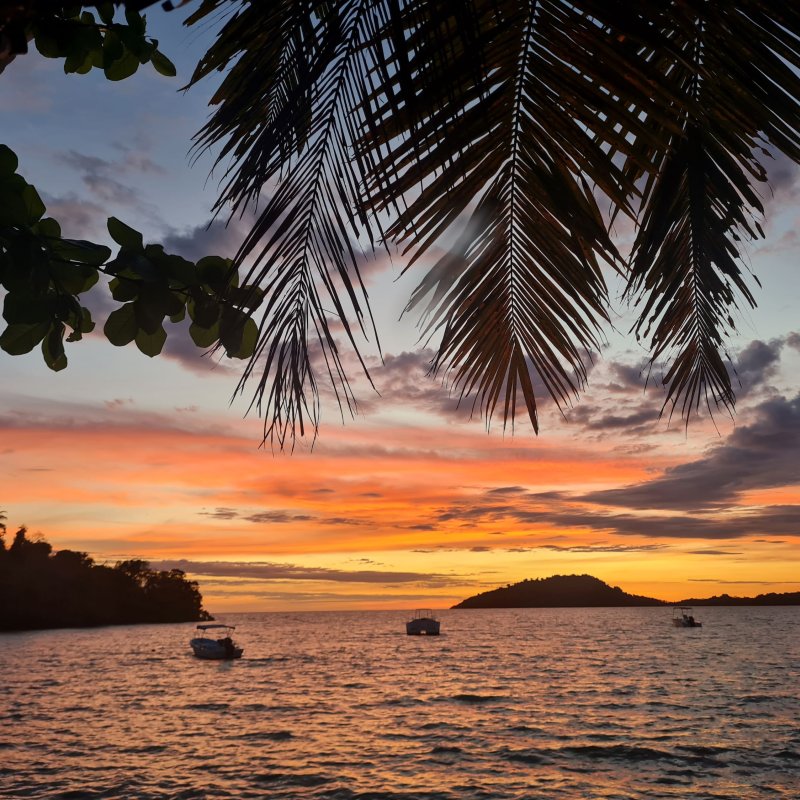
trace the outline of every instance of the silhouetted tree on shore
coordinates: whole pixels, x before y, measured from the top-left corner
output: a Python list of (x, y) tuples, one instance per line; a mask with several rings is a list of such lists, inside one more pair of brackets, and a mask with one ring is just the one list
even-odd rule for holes
[(148, 561), (132, 560), (117, 563), (114, 567), (99, 565), (86, 553), (69, 550), (53, 551), (52, 546), (41, 537), (29, 538), (25, 527), (21, 527), (8, 547), (0, 530), (0, 630), (16, 630), (120, 624), (178, 622), (211, 619), (203, 608), (197, 582), (187, 580), (182, 570), (159, 571), (151, 569)]

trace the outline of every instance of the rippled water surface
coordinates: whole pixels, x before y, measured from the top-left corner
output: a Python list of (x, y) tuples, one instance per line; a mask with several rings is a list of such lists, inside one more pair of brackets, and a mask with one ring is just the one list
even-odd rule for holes
[(472, 798), (800, 798), (800, 608), (697, 608), (703, 629), (673, 629), (669, 609), (545, 609), (442, 612), (442, 637), (406, 637), (402, 612), (228, 615), (246, 652), (238, 662), (203, 662), (192, 657), (187, 643), (194, 625), (147, 626), (0, 634), (0, 798), (287, 798), (464, 800)]

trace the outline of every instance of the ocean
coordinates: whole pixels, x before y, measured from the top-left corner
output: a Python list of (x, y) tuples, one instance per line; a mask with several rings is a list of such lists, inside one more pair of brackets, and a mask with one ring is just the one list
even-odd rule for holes
[(404, 612), (356, 612), (232, 614), (219, 619), (234, 625), (245, 656), (237, 662), (195, 660), (188, 646), (194, 624), (117, 627), (0, 634), (0, 797), (57, 800), (181, 798), (309, 798), (315, 800), (513, 800), (681, 798), (717, 800), (800, 797), (800, 607), (695, 608), (702, 629), (672, 628), (670, 608), (443, 610), (441, 637), (406, 637)]

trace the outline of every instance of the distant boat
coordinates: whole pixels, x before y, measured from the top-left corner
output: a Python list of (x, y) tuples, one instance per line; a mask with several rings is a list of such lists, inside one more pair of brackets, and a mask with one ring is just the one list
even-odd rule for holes
[(672, 621), (674, 626), (683, 628), (696, 627), (701, 627), (702, 623), (698, 622), (691, 613), (692, 607), (680, 606), (673, 608), (673, 614)]
[(414, 612), (414, 616), (406, 624), (406, 631), (408, 635), (440, 635), (440, 621), (435, 617), (430, 609), (419, 609)]
[[(232, 636), (235, 626), (220, 624), (201, 624), (196, 626), (200, 634), (189, 641), (195, 656), (202, 659), (226, 660), (242, 658), (243, 648), (237, 646), (233, 641)], [(213, 635), (206, 635), (209, 630), (216, 630), (221, 634), (219, 638), (212, 638)]]

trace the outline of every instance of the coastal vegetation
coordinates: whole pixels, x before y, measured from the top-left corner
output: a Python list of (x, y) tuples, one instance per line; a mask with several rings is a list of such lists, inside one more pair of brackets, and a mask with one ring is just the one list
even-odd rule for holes
[(592, 576), (585, 575), (558, 575), (540, 579), (529, 579), (472, 596), (455, 605), (453, 609), (550, 607), (638, 607), (672, 605), (711, 606), (746, 605), (800, 605), (800, 592), (761, 594), (755, 597), (732, 597), (726, 594), (705, 599), (693, 598), (672, 603), (658, 599), (629, 594), (617, 587), (613, 587)]
[(85, 553), (66, 549), (57, 551), (41, 537), (29, 537), (25, 527), (19, 528), (9, 546), (0, 527), (0, 631), (123, 624), (183, 622), (212, 619), (202, 606), (202, 600), (196, 581), (189, 581), (181, 570), (160, 571), (151, 569), (147, 561), (135, 559), (118, 562), (114, 566), (100, 565)]

